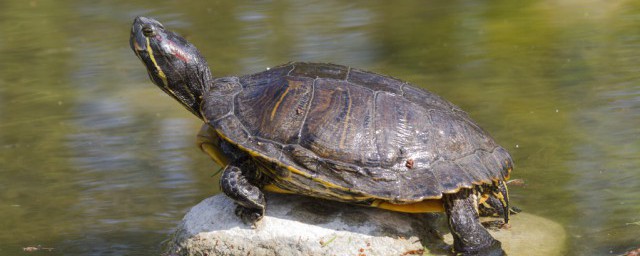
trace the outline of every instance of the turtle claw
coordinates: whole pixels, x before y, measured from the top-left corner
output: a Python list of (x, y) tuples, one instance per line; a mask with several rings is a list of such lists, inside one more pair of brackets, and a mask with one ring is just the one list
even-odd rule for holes
[(264, 215), (264, 210), (262, 209), (255, 209), (249, 208), (239, 205), (238, 205), (234, 211), (237, 217), (238, 216), (246, 225), (250, 225), (252, 228), (256, 228), (256, 223), (261, 220)]
[(505, 221), (499, 220), (495, 220), (491, 221), (486, 221), (481, 223), (485, 228), (491, 230), (495, 231), (502, 230), (509, 230), (511, 227), (512, 226), (508, 223), (503, 222)]
[[(253, 227), (254, 229), (256, 223), (261, 220), (265, 212), (266, 201), (264, 195), (257, 186), (251, 182), (258, 177), (248, 176), (246, 175), (239, 166), (246, 167), (251, 163), (246, 160), (238, 160), (226, 166), (222, 174), (220, 181), (220, 185), (223, 192), (235, 202), (236, 208), (234, 212), (244, 223)], [(248, 173), (255, 172), (251, 175), (257, 175), (254, 169), (250, 169), (245, 172)]]

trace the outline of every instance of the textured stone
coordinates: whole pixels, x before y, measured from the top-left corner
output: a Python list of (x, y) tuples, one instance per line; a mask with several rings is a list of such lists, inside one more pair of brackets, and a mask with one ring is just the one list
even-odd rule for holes
[[(189, 211), (178, 228), (169, 246), (169, 255), (409, 255), (416, 254), (446, 255), (452, 240), (445, 223), (444, 214), (407, 214), (357, 206), (299, 196), (271, 194), (267, 194), (268, 206), (266, 215), (255, 229), (243, 224), (234, 214), (235, 204), (225, 196), (220, 194), (204, 200)], [(528, 214), (519, 214), (513, 217), (512, 228), (508, 230), (490, 231), (492, 235), (503, 243), (503, 248), (511, 255), (560, 255), (563, 249), (565, 237), (564, 230), (557, 224), (548, 220)]]

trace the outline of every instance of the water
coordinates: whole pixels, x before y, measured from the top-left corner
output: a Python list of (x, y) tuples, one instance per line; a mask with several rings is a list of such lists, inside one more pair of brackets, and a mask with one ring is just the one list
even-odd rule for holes
[(80, 1), (3, 1), (0, 5), (0, 225), (0, 255), (17, 255), (30, 245), (55, 249), (45, 255), (89, 255), (160, 254), (161, 245), (189, 207), (218, 191), (215, 165), (194, 146), (199, 121), (150, 83), (143, 68), (128, 46), (130, 24), (136, 15), (152, 16), (184, 35), (201, 49), (217, 76), (251, 73), (292, 60), (340, 63), (391, 75), (428, 88), (462, 107), (512, 153), (517, 166), (512, 176), (526, 180), (524, 186), (511, 186), (512, 201), (523, 210), (560, 222), (569, 233), (568, 250), (570, 255), (615, 255), (640, 246), (640, 103), (640, 3), (632, 1), (565, 1), (494, 1), (489, 4), (475, 1), (438, 2), (404, 1), (400, 3), (325, 1), (260, 1), (204, 3), (175, 1), (148, 3), (141, 1), (117, 1), (99, 4)]

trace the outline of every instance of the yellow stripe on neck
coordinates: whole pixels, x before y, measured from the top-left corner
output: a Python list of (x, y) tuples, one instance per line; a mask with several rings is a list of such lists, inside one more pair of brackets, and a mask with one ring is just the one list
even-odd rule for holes
[(146, 38), (146, 48), (150, 58), (154, 65), (157, 71), (158, 75), (161, 79), (165, 88), (167, 88), (168, 84), (167, 78), (165, 74), (162, 70), (157, 63), (157, 62), (153, 53), (153, 51), (150, 45), (150, 41), (149, 38)]

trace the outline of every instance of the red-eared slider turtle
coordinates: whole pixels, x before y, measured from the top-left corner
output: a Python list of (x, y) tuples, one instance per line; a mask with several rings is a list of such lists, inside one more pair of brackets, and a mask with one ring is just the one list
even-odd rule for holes
[(436, 95), (390, 77), (340, 65), (313, 63), (290, 63), (247, 76), (214, 78), (205, 60), (195, 47), (177, 34), (167, 30), (155, 19), (137, 17), (132, 27), (130, 46), (146, 67), (151, 80), (205, 123), (199, 135), (199, 143), (202, 149), (224, 168), (220, 181), (223, 192), (237, 203), (236, 213), (245, 223), (254, 224), (263, 217), (266, 205), (263, 191), (298, 194), (403, 212), (446, 212), (454, 239), (454, 250), (461, 253), (476, 253), (501, 252), (500, 243), (493, 238), (479, 222), (478, 205), (489, 199), (498, 203), (508, 223), (509, 207), (506, 182), (512, 169), (512, 160), (507, 151), (500, 146), (461, 109)]

